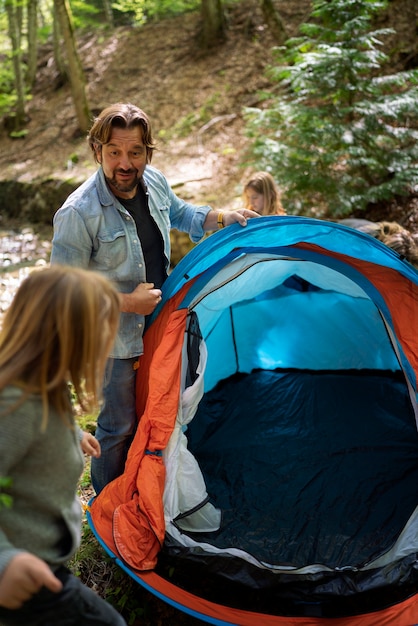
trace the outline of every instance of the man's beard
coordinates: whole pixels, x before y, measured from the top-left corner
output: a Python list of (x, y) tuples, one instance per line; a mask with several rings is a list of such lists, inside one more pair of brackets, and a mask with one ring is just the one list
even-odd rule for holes
[[(105, 181), (116, 189), (121, 192), (128, 193), (135, 190), (140, 182), (141, 178), (138, 174), (137, 170), (117, 170), (113, 172), (113, 177), (111, 178), (105, 176)], [(136, 173), (136, 175), (132, 182), (128, 183), (119, 182), (116, 178), (116, 174), (119, 172), (122, 172), (126, 174), (131, 174)]]

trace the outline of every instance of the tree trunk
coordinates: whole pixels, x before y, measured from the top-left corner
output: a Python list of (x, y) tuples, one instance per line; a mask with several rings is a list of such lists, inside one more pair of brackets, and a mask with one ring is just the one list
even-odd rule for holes
[(60, 32), (63, 38), (65, 52), (68, 65), (68, 76), (70, 81), (72, 96), (75, 108), (80, 131), (84, 133), (88, 131), (91, 124), (90, 109), (87, 101), (85, 76), (77, 51), (73, 28), (70, 14), (70, 10), (65, 0), (54, 0), (54, 7)]
[(278, 44), (283, 44), (288, 38), (288, 34), (284, 25), (284, 23), (279, 13), (276, 9), (273, 0), (261, 0), (261, 6), (264, 17), (269, 27), (273, 33), (276, 40)]
[(217, 45), (225, 39), (226, 27), (226, 23), (222, 0), (202, 0), (201, 5), (202, 26), (201, 45), (204, 49), (209, 49)]
[(106, 17), (106, 21), (111, 28), (115, 27), (114, 26), (114, 21), (113, 16), (112, 5), (110, 0), (103, 0), (104, 8)]
[(63, 57), (60, 42), (61, 41), (60, 30), (58, 22), (58, 18), (56, 13), (54, 10), (53, 21), (53, 55), (56, 67), (57, 72), (57, 76), (56, 87), (61, 86), (68, 81), (68, 74), (66, 66)]
[(38, 0), (28, 0), (27, 10), (28, 32), (28, 56), (27, 79), (27, 83), (30, 89), (33, 87), (36, 78), (37, 60), (37, 16)]
[[(392, 51), (391, 55), (391, 62), (396, 61), (398, 71), (414, 69), (418, 67), (418, 46), (417, 27), (418, 21), (417, 0), (391, 0), (388, 4), (386, 9), (382, 14), (378, 16), (378, 26), (393, 25), (397, 32), (384, 39), (386, 48), (388, 42)], [(381, 21), (383, 18), (383, 25)]]
[(14, 80), (16, 93), (15, 122), (15, 131), (20, 130), (26, 121), (25, 102), (25, 89), (22, 65), (21, 34), (20, 26), (19, 11), (15, 0), (6, 0), (5, 5), (8, 21), (8, 34), (10, 39), (12, 52), (12, 58), (14, 74)]

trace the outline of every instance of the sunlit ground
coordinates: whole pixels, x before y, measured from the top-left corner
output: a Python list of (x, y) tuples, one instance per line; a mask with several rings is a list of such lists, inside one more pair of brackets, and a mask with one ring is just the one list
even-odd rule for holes
[(32, 230), (27, 228), (19, 232), (11, 231), (0, 231), (0, 322), (4, 313), (10, 304), (19, 285), (28, 275), (34, 269), (44, 266), (48, 264), (51, 246), (50, 242), (41, 240)]

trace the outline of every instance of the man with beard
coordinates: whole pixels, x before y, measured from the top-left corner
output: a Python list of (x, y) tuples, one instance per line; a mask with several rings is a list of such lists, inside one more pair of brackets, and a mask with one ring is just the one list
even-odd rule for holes
[(170, 258), (170, 228), (188, 232), (193, 243), (199, 241), (206, 231), (212, 231), (236, 222), (245, 227), (248, 218), (258, 217), (252, 210), (217, 211), (208, 206), (196, 206), (187, 203), (176, 196), (162, 173), (150, 165), (155, 145), (148, 116), (139, 108), (129, 103), (116, 103), (103, 110), (95, 120), (88, 136), (88, 141), (99, 168), (87, 181), (71, 194), (55, 215), (51, 262), (88, 268), (104, 274), (116, 285), (120, 294), (121, 319), (118, 333), (106, 370), (103, 407), (98, 417), (96, 436), (101, 446), (101, 457), (92, 459), (91, 471), (93, 487), (98, 494), (107, 483), (123, 473), (127, 452), (135, 432), (137, 421), (135, 406), (135, 374), (138, 358), (143, 352), (142, 336), (146, 316), (152, 313), (161, 299), (161, 288), (167, 275)]

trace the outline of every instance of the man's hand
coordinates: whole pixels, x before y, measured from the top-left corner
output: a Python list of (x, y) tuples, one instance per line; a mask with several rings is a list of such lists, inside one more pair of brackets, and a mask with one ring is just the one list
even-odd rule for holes
[(259, 214), (251, 210), (243, 208), (244, 209), (240, 209), (233, 211), (225, 211), (223, 214), (223, 223), (225, 227), (233, 223), (238, 222), (242, 226), (246, 226), (248, 219), (257, 218), (261, 216)]
[(238, 223), (242, 226), (246, 226), (248, 219), (257, 218), (261, 216), (259, 214), (251, 210), (244, 208), (232, 211), (227, 210), (223, 211), (219, 211), (213, 210), (208, 212), (203, 227), (205, 231), (212, 231), (217, 230), (220, 228), (228, 226), (234, 223)]
[(62, 583), (53, 573), (47, 563), (30, 553), (24, 552), (15, 556), (10, 562), (4, 571), (0, 579), (0, 606), (10, 609), (16, 609), (21, 607), (24, 602), (28, 600), (34, 595), (44, 586), (54, 593), (58, 593), (62, 588)]
[(161, 300), (161, 290), (154, 288), (154, 283), (140, 283), (133, 292), (126, 294), (120, 293), (121, 311), (124, 312), (135, 313), (144, 315), (148, 315), (152, 313)]

